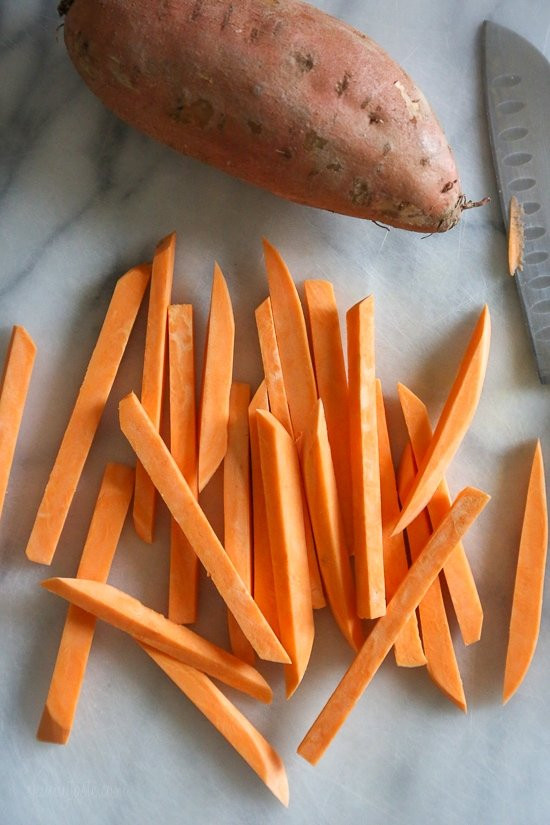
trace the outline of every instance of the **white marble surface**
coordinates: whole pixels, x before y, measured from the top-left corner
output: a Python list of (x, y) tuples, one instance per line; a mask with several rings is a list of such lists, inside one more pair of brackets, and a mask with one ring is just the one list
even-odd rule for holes
[[(506, 636), (523, 497), (534, 439), (539, 435), (550, 466), (549, 388), (538, 384), (512, 280), (505, 274), (505, 247), (482, 107), (478, 26), (486, 16), (515, 28), (550, 56), (550, 6), (546, 0), (527, 1), (325, 0), (319, 3), (375, 37), (410, 72), (435, 108), (455, 149), (466, 193), (472, 198), (493, 195), (492, 205), (467, 215), (452, 233), (428, 239), (290, 205), (152, 143), (118, 122), (86, 90), (66, 56), (52, 0), (4, 0), (0, 8), (0, 350), (4, 350), (12, 323), (25, 324), (38, 344), (38, 356), (0, 531), (0, 820), (8, 825), (44, 823), (311, 823), (545, 825), (550, 822), (549, 759), (550, 600), (544, 612), (538, 651), (523, 687), (505, 709), (500, 703)], [(319, 615), (311, 667), (293, 700), (285, 703), (278, 668), (262, 667), (276, 688), (276, 701), (269, 709), (236, 699), (283, 755), (289, 773), (292, 803), (286, 812), (217, 734), (129, 639), (104, 625), (98, 628), (74, 730), (66, 748), (39, 744), (34, 737), (56, 652), (66, 605), (37, 586), (49, 571), (27, 562), (23, 553), (41, 493), (116, 278), (128, 265), (150, 256), (156, 240), (174, 228), (179, 236), (174, 299), (194, 302), (202, 342), (213, 258), (218, 258), (230, 282), (237, 320), (237, 378), (256, 382), (260, 371), (252, 311), (266, 293), (260, 246), (262, 234), (280, 246), (296, 276), (333, 278), (342, 309), (371, 291), (376, 295), (379, 372), (390, 400), (391, 425), (398, 446), (404, 441), (395, 399), (396, 380), (408, 381), (437, 415), (480, 305), (489, 302), (495, 328), (486, 388), (473, 427), (449, 474), (452, 489), (473, 483), (493, 494), (493, 501), (466, 541), (486, 612), (482, 642), (464, 650), (453, 627), (470, 710), (466, 717), (439, 695), (424, 671), (406, 672), (387, 661), (322, 762), (314, 769), (294, 754), (296, 746), (351, 658), (327, 614)], [(139, 349), (144, 331), (141, 317), (67, 523), (50, 573), (73, 575), (106, 459), (132, 460), (117, 427), (115, 400), (139, 382)], [(127, 526), (110, 578), (160, 610), (166, 606), (167, 522), (163, 515), (154, 547), (141, 546)], [(225, 641), (224, 610), (206, 585), (200, 627), (212, 638)]]

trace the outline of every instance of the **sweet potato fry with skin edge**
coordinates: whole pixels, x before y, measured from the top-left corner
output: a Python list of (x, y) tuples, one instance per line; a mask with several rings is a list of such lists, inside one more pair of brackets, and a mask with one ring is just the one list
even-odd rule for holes
[(543, 460), (540, 442), (537, 442), (530, 475), (518, 559), (510, 626), (504, 681), (503, 704), (507, 702), (520, 686), (528, 670), (534, 654), (538, 638), (541, 617), (548, 536), (547, 506)]
[(433, 534), (417, 560), (413, 564), (388, 606), (386, 614), (377, 621), (368, 637), (348, 670), (298, 747), (298, 753), (313, 765), (317, 763), (382, 663), (411, 614), (423, 598), (432, 581), (436, 578), (454, 547), (483, 509), (490, 497), (475, 488), (466, 488), (457, 496), (452, 509)]
[(102, 327), (64, 435), (40, 505), (26, 550), (27, 557), (32, 561), (44, 564), (51, 564), (77, 485), (121, 361), (150, 277), (150, 265), (142, 265), (131, 270), (118, 280)]
[(338, 310), (332, 282), (320, 280), (305, 280), (304, 285), (306, 303), (309, 319), (315, 374), (319, 396), (323, 401), (343, 523), (348, 548), (353, 548), (353, 513), (351, 488), (349, 422), (344, 412), (347, 408), (348, 398), (348, 389)]
[[(467, 709), (466, 700), (447, 618), (439, 577), (436, 577), (418, 606), (423, 644), (427, 662), (428, 673), (434, 682), (445, 695), (465, 713)], [(417, 559), (423, 548), (429, 540), (432, 530), (427, 510), (423, 510), (408, 526), (407, 533), (411, 558), (413, 562)], [(415, 477), (416, 468), (410, 442), (404, 450), (398, 473), (398, 484), (400, 497), (404, 498)]]
[(204, 354), (199, 419), (198, 489), (200, 493), (217, 470), (224, 458), (227, 447), (227, 426), (229, 414), (229, 400), (232, 380), (235, 328), (233, 310), (227, 284), (220, 268), (216, 263), (214, 269), (211, 301)]
[(289, 271), (279, 252), (264, 238), (263, 247), (274, 323), (288, 404), (294, 437), (298, 438), (307, 425), (317, 398), (317, 392), (304, 315), (296, 287)]
[[(170, 428), (170, 451), (195, 497), (198, 497), (197, 476), (197, 459), (193, 314), (191, 305), (172, 305), (168, 310)], [(168, 617), (174, 622), (183, 624), (192, 623), (196, 620), (198, 603), (199, 569), (198, 558), (176, 522), (172, 518), (171, 529), (169, 594)]]
[[(385, 588), (388, 601), (392, 598), (408, 571), (407, 553), (403, 533), (392, 537), (391, 533), (400, 509), (385, 410), (381, 382), (376, 379), (377, 420), (379, 451), (381, 500), (384, 558)], [(412, 667), (426, 665), (426, 660), (420, 638), (416, 613), (412, 613), (403, 630), (396, 640), (394, 651), (396, 662), (399, 666)]]
[(310, 427), (304, 432), (301, 457), (307, 497), (318, 554), (318, 558), (324, 585), (331, 611), (342, 633), (354, 650), (358, 650), (364, 640), (362, 626), (355, 610), (355, 591), (349, 553), (345, 538), (326, 423), (322, 401), (318, 400)]
[[(156, 429), (160, 428), (165, 378), (167, 327), (167, 315), (172, 288), (175, 253), (176, 235), (173, 233), (160, 241), (156, 248), (152, 266), (152, 270), (142, 377), (141, 402)], [(134, 526), (139, 537), (147, 543), (153, 543), (156, 507), (156, 489), (138, 461), (136, 465), (135, 489), (133, 507)]]
[(278, 345), (275, 330), (270, 298), (267, 298), (256, 310), (255, 314), (262, 360), (269, 399), (270, 409), (273, 414), (292, 436), (293, 430), (291, 422)]
[[(471, 569), (463, 546), (460, 542), (444, 567), (444, 574), (464, 643), (468, 645), (480, 639), (483, 620), (483, 611)], [(399, 397), (416, 465), (419, 464), (429, 447), (432, 437), (432, 431), (426, 407), (418, 397), (403, 385), (399, 383), (398, 388)], [(426, 506), (432, 525), (436, 527), (451, 507), (451, 498), (447, 484), (444, 477)]]
[(418, 466), (418, 472), (413, 485), (403, 505), (394, 533), (402, 531), (428, 504), (445, 474), (446, 470), (455, 454), (474, 416), (482, 390), (490, 347), (490, 318), (488, 308), (486, 304), (476, 325), (438, 422), (428, 449)]
[(17, 440), (33, 368), (36, 352), (36, 347), (32, 339), (24, 327), (15, 325), (13, 329), (4, 364), (0, 393), (0, 518), (2, 512)]
[(85, 579), (52, 578), (42, 582), (42, 586), (102, 620), (161, 651), (263, 702), (271, 702), (271, 690), (261, 675), (253, 668), (184, 626), (175, 624), (161, 614), (149, 608), (133, 597), (107, 584)]
[(370, 296), (349, 309), (346, 317), (348, 338), (349, 423), (353, 513), (355, 570), (358, 615), (363, 618), (375, 618), (384, 614), (386, 608), (384, 572), (378, 443), (376, 416), (375, 362), (374, 347), (374, 299)]
[(196, 706), (246, 761), (283, 805), (288, 806), (289, 796), (288, 782), (284, 766), (278, 754), (259, 732), (225, 696), (206, 675), (141, 642), (141, 647)]
[[(224, 519), (224, 546), (236, 569), (248, 589), (252, 594), (252, 557), (251, 534), (250, 479), (248, 412), (250, 400), (250, 385), (243, 383), (234, 382), (231, 389), (228, 428), (228, 445), (224, 462), (223, 485)], [(232, 615), (228, 612), (228, 627), (231, 649), (236, 656), (250, 664), (254, 664), (254, 651)]]
[(300, 469), (296, 448), (291, 437), (270, 412), (258, 410), (257, 415), (262, 473), (265, 495), (279, 624), (280, 638), (291, 659), (291, 663), (285, 666), (286, 695), (289, 699), (300, 683), (309, 662), (314, 636), (313, 614), (304, 529)]
[(289, 657), (262, 614), (218, 539), (213, 529), (157, 431), (153, 427), (135, 394), (131, 393), (119, 403), (119, 417), (122, 430), (150, 476), (173, 516), (183, 531), (228, 607), (260, 658), (285, 663), (289, 661)]
[[(61, 744), (67, 743), (71, 731), (95, 630), (96, 617), (74, 605), (70, 605), (68, 611), (47, 698), (37, 733), (38, 740)], [(107, 463), (76, 577), (106, 582), (114, 555), (129, 507), (134, 487), (134, 471), (130, 467), (113, 463)]]
[(266, 509), (261, 467), (256, 411), (261, 409), (269, 411), (269, 404), (266, 384), (264, 380), (253, 397), (249, 407), (249, 425), (251, 456), (252, 497), (253, 511), (253, 596), (263, 614), (278, 637), (279, 629), (273, 577), (273, 570), (269, 540)]

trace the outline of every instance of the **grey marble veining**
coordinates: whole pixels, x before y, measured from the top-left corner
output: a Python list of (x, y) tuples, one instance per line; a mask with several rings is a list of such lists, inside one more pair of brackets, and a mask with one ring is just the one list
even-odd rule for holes
[[(540, 436), (550, 466), (549, 390), (538, 384), (513, 280), (506, 275), (506, 253), (482, 104), (480, 24), (487, 17), (517, 30), (550, 57), (550, 8), (545, 0), (522, 1), (326, 0), (317, 4), (368, 32), (410, 72), (435, 109), (455, 150), (466, 193), (475, 200), (489, 193), (493, 203), (467, 215), (449, 234), (428, 239), (285, 203), (154, 143), (121, 124), (87, 91), (67, 58), (53, 0), (4, 0), (0, 9), (0, 353), (5, 351), (12, 323), (24, 323), (38, 344), (38, 355), (0, 530), (0, 820), (11, 825), (58, 823), (288, 823), (397, 825), (546, 825), (550, 822), (549, 757), (550, 601), (544, 610), (537, 654), (521, 690), (504, 709), (500, 703), (508, 621), (523, 500), (534, 439)], [(470, 483), (487, 490), (494, 499), (465, 541), (486, 613), (481, 643), (465, 650), (452, 626), (470, 710), (465, 717), (437, 692), (424, 671), (397, 670), (390, 656), (322, 761), (313, 769), (294, 750), (351, 658), (326, 611), (316, 616), (317, 634), (310, 669), (292, 701), (285, 702), (278, 667), (261, 666), (277, 692), (270, 709), (236, 696), (237, 703), (281, 753), (289, 773), (292, 806), (285, 812), (228, 745), (125, 636), (99, 625), (73, 733), (66, 748), (39, 744), (34, 737), (54, 661), (66, 606), (37, 586), (45, 576), (74, 574), (105, 460), (133, 460), (117, 426), (116, 403), (126, 391), (139, 388), (144, 319), (141, 313), (50, 570), (26, 563), (24, 550), (38, 503), (117, 276), (134, 263), (150, 258), (156, 241), (174, 228), (179, 233), (174, 300), (195, 304), (199, 350), (203, 342), (213, 260), (218, 259), (230, 284), (237, 324), (237, 379), (256, 383), (261, 370), (252, 311), (266, 294), (260, 240), (263, 234), (279, 245), (297, 279), (331, 277), (342, 310), (372, 291), (376, 298), (378, 370), (387, 395), (390, 424), (397, 452), (404, 440), (395, 387), (401, 379), (424, 398), (435, 420), (478, 312), (487, 301), (493, 320), (492, 351), (484, 394), (472, 428), (448, 474), (453, 492)], [(162, 512), (154, 547), (141, 545), (127, 526), (109, 579), (161, 611), (166, 608), (168, 522)], [(199, 629), (225, 645), (225, 611), (206, 581)]]

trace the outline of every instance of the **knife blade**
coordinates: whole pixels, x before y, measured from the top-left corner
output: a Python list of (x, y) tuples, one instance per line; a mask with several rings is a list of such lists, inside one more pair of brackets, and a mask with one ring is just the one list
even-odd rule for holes
[(524, 270), (516, 273), (515, 280), (536, 360), (540, 381), (544, 384), (550, 383), (550, 63), (531, 43), (513, 31), (490, 21), (485, 21), (483, 35), (483, 66), (486, 108), (491, 146), (503, 219), (508, 227), (510, 199), (514, 194), (523, 208), (524, 236)]

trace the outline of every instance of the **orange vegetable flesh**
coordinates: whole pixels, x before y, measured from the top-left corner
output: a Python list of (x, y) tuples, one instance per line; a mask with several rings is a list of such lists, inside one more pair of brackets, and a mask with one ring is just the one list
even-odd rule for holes
[(304, 315), (296, 287), (289, 271), (279, 252), (264, 238), (263, 245), (273, 317), (293, 433), (296, 438), (305, 430), (317, 398), (317, 392)]
[(480, 513), (490, 497), (475, 488), (466, 488), (457, 497), (451, 510), (430, 538), (428, 543), (410, 569), (388, 606), (386, 614), (377, 621), (358, 654), (299, 746), (298, 753), (312, 764), (316, 764), (323, 754), (368, 685), (396, 640), (410, 616), (424, 597), (431, 583), (436, 578), (454, 547)]
[(509, 632), (509, 637), (504, 678), (503, 703), (507, 702), (520, 686), (530, 666), (536, 647), (540, 628), (548, 537), (548, 525), (544, 470), (541, 445), (537, 442), (532, 465), (527, 494), (519, 551)]
[[(37, 733), (38, 740), (61, 744), (67, 743), (71, 731), (95, 630), (96, 617), (74, 605), (70, 605), (62, 634), (57, 657), (47, 697)], [(123, 465), (112, 463), (106, 466), (76, 577), (103, 582), (107, 580), (114, 555), (129, 507), (134, 487), (134, 470)]]
[(86, 579), (52, 578), (42, 582), (42, 586), (113, 626), (189, 665), (263, 702), (271, 702), (271, 690), (259, 673), (253, 668), (219, 647), (208, 641), (185, 626), (177, 625), (131, 596), (107, 584)]
[(226, 552), (160, 436), (153, 426), (136, 396), (132, 393), (120, 402), (119, 413), (121, 428), (186, 537), (198, 556), (226, 604), (260, 658), (281, 662), (288, 662), (288, 656), (262, 614)]
[(304, 432), (301, 456), (308, 504), (318, 553), (318, 557), (324, 586), (332, 613), (343, 635), (354, 649), (358, 650), (364, 640), (362, 626), (355, 609), (355, 591), (349, 553), (345, 538), (328, 435), (323, 403), (319, 399), (310, 427)]
[(258, 409), (257, 416), (263, 484), (265, 496), (279, 625), (280, 638), (291, 659), (291, 663), (285, 666), (286, 694), (288, 699), (299, 685), (309, 662), (314, 636), (314, 628), (303, 514), (300, 469), (296, 448), (291, 437), (271, 413)]
[(490, 319), (488, 307), (485, 306), (475, 327), (457, 374), (428, 448), (418, 466), (418, 472), (414, 482), (403, 504), (400, 516), (393, 533), (401, 532), (428, 504), (444, 476), (447, 469), (471, 423), (477, 407), (483, 386), (490, 346)]
[[(419, 605), (419, 613), (423, 644), (427, 662), (428, 673), (434, 682), (447, 697), (466, 713), (466, 700), (448, 622), (439, 578), (435, 578)], [(423, 510), (408, 526), (407, 534), (412, 562), (416, 560), (429, 540), (432, 530), (427, 511)], [(416, 468), (410, 443), (404, 451), (398, 474), (398, 487), (400, 495), (403, 499), (414, 480)]]
[(232, 381), (235, 329), (233, 310), (227, 284), (220, 268), (216, 263), (214, 269), (211, 300), (204, 354), (199, 419), (198, 487), (200, 493), (222, 463), (227, 447), (227, 426), (229, 414), (229, 401)]
[(242, 757), (284, 806), (288, 806), (289, 796), (288, 780), (284, 766), (278, 754), (259, 732), (229, 700), (206, 675), (145, 644), (140, 643), (144, 650), (217, 729)]
[(150, 265), (142, 265), (131, 270), (117, 282), (107, 313), (64, 435), (39, 508), (26, 550), (27, 557), (32, 561), (44, 564), (51, 564), (80, 477), (140, 306), (150, 277)]
[(253, 397), (249, 406), (249, 425), (251, 456), (252, 502), (253, 510), (253, 596), (258, 606), (275, 633), (279, 636), (279, 629), (273, 575), (273, 569), (269, 539), (266, 508), (261, 469), (261, 464), (257, 420), (257, 411), (261, 409), (269, 411), (269, 404), (266, 384), (264, 380)]
[[(394, 523), (400, 511), (396, 480), (387, 425), (381, 382), (376, 379), (377, 420), (379, 452), (382, 527), (383, 533), (385, 592), (389, 602), (408, 571), (407, 553), (403, 534), (391, 535)], [(412, 613), (403, 630), (396, 640), (394, 651), (396, 662), (399, 666), (412, 667), (425, 665), (426, 661), (420, 637), (416, 613)]]
[[(471, 569), (463, 546), (460, 542), (444, 567), (444, 574), (464, 643), (468, 645), (480, 639), (483, 620), (483, 611)], [(404, 386), (399, 384), (398, 389), (400, 402), (416, 464), (420, 463), (430, 445), (432, 434), (427, 408), (418, 397)], [(432, 524), (436, 527), (451, 507), (451, 498), (446, 481), (443, 477), (427, 506), (428, 513)]]
[(302, 493), (302, 508), (304, 523), (304, 530), (306, 545), (309, 577), (310, 583), (312, 605), (315, 610), (325, 608), (326, 602), (316, 549), (310, 514), (309, 512), (303, 478), (300, 478), (301, 489)]
[(293, 431), (288, 404), (279, 351), (275, 330), (270, 298), (267, 298), (256, 310), (255, 314), (261, 353), (271, 412), (292, 436)]
[[(175, 255), (176, 235), (173, 233), (160, 241), (156, 248), (153, 260), (144, 355), (141, 397), (141, 402), (156, 429), (160, 429), (165, 373), (167, 329), (167, 315), (172, 288)], [(134, 525), (137, 533), (144, 542), (151, 543), (154, 537), (156, 502), (156, 489), (138, 461), (136, 467), (133, 512)]]
[(523, 261), (525, 240), (524, 211), (516, 196), (512, 196), (510, 200), (509, 207), (508, 240), (508, 270), (510, 275), (514, 276), (518, 270), (523, 271)]
[(332, 282), (320, 280), (305, 280), (304, 285), (306, 305), (308, 313), (316, 381), (319, 395), (323, 402), (336, 481), (347, 546), (353, 548), (353, 511), (351, 489), (349, 423), (345, 413), (348, 402), (348, 389), (338, 310)]
[[(170, 422), (170, 451), (195, 497), (198, 497), (194, 349), (193, 314), (191, 305), (173, 305), (168, 310), (169, 378)], [(196, 621), (198, 605), (199, 565), (198, 558), (177, 523), (172, 518), (171, 527), (168, 617), (176, 623), (187, 624)]]
[[(250, 385), (243, 383), (234, 382), (231, 389), (228, 428), (228, 444), (224, 464), (223, 489), (224, 515), (224, 541), (225, 549), (248, 590), (252, 592), (251, 504), (250, 499), (250, 468), (249, 449), (248, 408), (250, 401)], [(231, 649), (236, 656), (250, 664), (254, 664), (254, 651), (230, 612), (228, 614), (228, 627)]]
[(33, 368), (36, 352), (36, 347), (32, 339), (24, 327), (15, 325), (13, 328), (4, 364), (3, 374), (0, 386), (0, 517), (2, 512), (16, 445)]
[(350, 309), (347, 314), (348, 354), (350, 458), (351, 464), (355, 569), (358, 615), (363, 618), (375, 618), (384, 614), (386, 608), (383, 554), (383, 546), (376, 404), (374, 341), (374, 301), (371, 295)]

